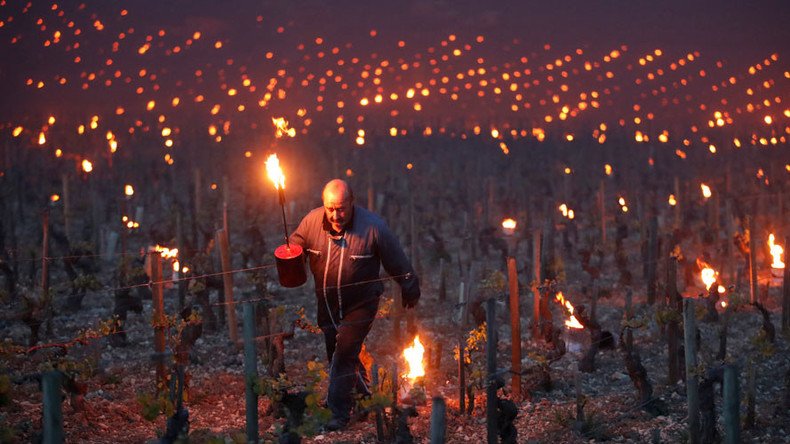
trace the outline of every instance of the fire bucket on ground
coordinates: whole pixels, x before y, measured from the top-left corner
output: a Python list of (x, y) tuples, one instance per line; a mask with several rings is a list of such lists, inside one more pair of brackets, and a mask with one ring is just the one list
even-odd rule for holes
[(275, 256), (277, 270), (280, 284), (285, 287), (291, 288), (298, 287), (305, 283), (307, 278), (303, 258), (303, 250), (301, 246), (295, 244), (287, 245), (285, 244), (278, 247), (274, 252)]

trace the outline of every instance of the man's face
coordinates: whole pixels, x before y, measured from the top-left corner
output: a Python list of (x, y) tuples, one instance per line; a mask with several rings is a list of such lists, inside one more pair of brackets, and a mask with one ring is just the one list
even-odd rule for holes
[(323, 204), (326, 217), (334, 231), (339, 232), (343, 230), (347, 224), (351, 221), (353, 209), (353, 202), (347, 197), (345, 193), (339, 190), (328, 190), (324, 193), (323, 200)]

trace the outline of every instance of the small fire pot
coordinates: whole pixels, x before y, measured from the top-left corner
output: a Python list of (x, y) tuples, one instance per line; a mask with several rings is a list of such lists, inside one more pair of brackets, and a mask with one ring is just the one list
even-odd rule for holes
[(295, 244), (287, 245), (285, 244), (278, 247), (274, 252), (275, 256), (277, 270), (280, 284), (285, 287), (290, 288), (298, 287), (304, 284), (307, 278), (304, 264), (303, 251), (301, 246)]
[(585, 328), (570, 328), (566, 327), (564, 331), (564, 338), (566, 345), (566, 349), (568, 353), (574, 356), (579, 357), (583, 356), (590, 347), (591, 341), (590, 333)]

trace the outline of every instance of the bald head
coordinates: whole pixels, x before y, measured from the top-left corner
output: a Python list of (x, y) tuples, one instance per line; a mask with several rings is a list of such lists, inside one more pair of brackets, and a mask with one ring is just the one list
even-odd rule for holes
[(322, 199), (326, 200), (328, 194), (334, 197), (341, 197), (342, 199), (346, 199), (353, 203), (353, 193), (349, 184), (345, 181), (341, 179), (331, 179), (325, 186), (322, 193)]
[(333, 179), (326, 184), (322, 193), (322, 199), (326, 218), (334, 231), (341, 232), (352, 219), (353, 215), (353, 193), (348, 183), (340, 179)]

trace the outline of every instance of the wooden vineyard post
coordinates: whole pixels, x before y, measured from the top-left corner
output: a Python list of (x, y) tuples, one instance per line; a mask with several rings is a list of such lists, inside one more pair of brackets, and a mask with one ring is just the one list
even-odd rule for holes
[(444, 398), (437, 396), (432, 398), (432, 407), (430, 423), (430, 444), (444, 444), (446, 440), (446, 404)]
[(257, 365), (257, 356), (255, 344), (256, 331), (255, 324), (254, 307), (253, 303), (248, 301), (243, 306), (243, 327), (244, 349), (245, 387), (246, 427), (247, 442), (258, 443), (258, 396), (254, 389), (256, 383), (258, 378)]
[(43, 400), (42, 413), (43, 417), (42, 421), (43, 431), (42, 444), (59, 444), (64, 442), (61, 385), (62, 379), (60, 371), (50, 371), (42, 374), (42, 396)]
[[(782, 331), (786, 333), (790, 332), (790, 264), (785, 266), (783, 273), (782, 308)], [(785, 252), (790, 251), (790, 236), (786, 236), (784, 246)], [(786, 257), (790, 257), (790, 255), (786, 255)]]
[(510, 316), (511, 330), (511, 371), (513, 372), (512, 379), (511, 388), (515, 402), (521, 400), (521, 354), (520, 307), (518, 281), (517, 270), (515, 258), (509, 257), (507, 260), (509, 289)]
[(62, 192), (64, 223), (64, 230), (66, 238), (70, 241), (72, 240), (71, 236), (71, 206), (69, 188), (69, 180), (68, 175), (64, 174), (61, 176), (62, 184)]
[(496, 383), (497, 375), (496, 357), (497, 335), (495, 311), (495, 299), (489, 298), (486, 302), (486, 390), (486, 412), (487, 434), (487, 443), (494, 444), (498, 443), (497, 424), (497, 387)]
[(607, 235), (606, 216), (605, 183), (603, 179), (600, 182), (598, 201), (600, 213), (600, 218), (601, 238), (602, 244), (606, 244), (607, 239)]
[(686, 374), (687, 403), (689, 442), (692, 444), (698, 444), (700, 440), (699, 395), (698, 380), (696, 375), (697, 359), (696, 352), (697, 348), (696, 333), (696, 317), (694, 300), (685, 298), (683, 315), (684, 321), (684, 331)]
[(403, 315), (403, 311), (402, 304), (401, 300), (402, 296), (400, 292), (393, 290), (389, 290), (393, 292), (393, 305), (392, 310), (393, 332), (392, 332), (394, 340), (398, 343), (401, 342), (401, 323)]
[[(630, 321), (633, 316), (633, 307), (632, 302), (633, 292), (631, 288), (628, 288), (626, 292), (625, 303), (625, 320)], [(633, 335), (632, 328), (627, 328), (625, 338), (626, 347), (629, 351), (633, 349)]]
[(724, 429), (725, 433), (724, 440), (724, 444), (737, 444), (741, 442), (740, 435), (740, 391), (738, 373), (738, 368), (731, 364), (724, 367), (723, 384), (723, 409)]
[(748, 265), (749, 271), (750, 293), (750, 303), (753, 304), (757, 301), (758, 295), (757, 266), (756, 268), (756, 235), (754, 217), (750, 215), (748, 219), (749, 239), (749, 254), (748, 258), (749, 260)]
[(229, 235), (228, 206), (230, 195), (229, 184), (228, 177), (223, 175), (222, 180), (223, 209), (222, 216), (222, 228), (224, 231), (229, 241)]
[(675, 199), (675, 204), (673, 207), (673, 228), (675, 229), (680, 228), (681, 224), (680, 189), (680, 185), (679, 178), (675, 175), (673, 182), (674, 195)]
[(151, 266), (152, 297), (154, 335), (154, 346), (155, 348), (154, 359), (156, 367), (157, 387), (157, 391), (164, 389), (166, 385), (165, 374), (166, 370), (165, 361), (165, 332), (166, 322), (164, 310), (162, 271), (162, 258), (160, 252), (152, 250), (149, 254), (149, 259)]
[(438, 294), (438, 301), (443, 303), (446, 299), (447, 295), (447, 279), (445, 267), (445, 262), (444, 258), (440, 258), (439, 265), (439, 276), (440, 280)]
[(195, 227), (194, 235), (196, 236), (195, 241), (196, 250), (201, 250), (203, 247), (203, 236), (200, 229), (200, 220), (202, 212), (202, 180), (200, 168), (195, 168), (193, 172), (193, 176), (194, 204), (193, 208), (194, 214), (192, 219)]
[(216, 231), (217, 244), (219, 247), (223, 278), (225, 301), (225, 309), (230, 341), (236, 345), (238, 337), (237, 325), (233, 291), (233, 280), (231, 266), (231, 261), (227, 233), (222, 229)]
[[(385, 440), (384, 431), (384, 423), (382, 415), (382, 408), (378, 405), (374, 410), (375, 421), (377, 438), (378, 442), (382, 442)], [(380, 391), (379, 376), (379, 369), (378, 364), (374, 362), (371, 368), (371, 379), (373, 387), (373, 391), (376, 392)]]
[(670, 318), (667, 327), (667, 346), (669, 363), (668, 364), (668, 383), (673, 386), (677, 381), (681, 379), (680, 370), (680, 332), (679, 319), (682, 308), (682, 302), (677, 290), (677, 258), (673, 256), (669, 258), (667, 270), (666, 295), (666, 302), (669, 311), (673, 314)]
[(541, 230), (533, 230), (533, 283), (532, 288), (534, 305), (533, 306), (533, 313), (532, 336), (534, 340), (539, 337), (541, 319), (540, 318), (540, 299), (541, 297), (539, 288), (541, 284)]
[(49, 288), (49, 210), (44, 210), (42, 217), (42, 228), (43, 232), (42, 249), (42, 255), (41, 259), (42, 263), (41, 286), (41, 290), (42, 300), (46, 300)]
[[(126, 260), (127, 242), (128, 232), (127, 219), (121, 226), (120, 233), (121, 261)], [(122, 199), (120, 204), (121, 210), (121, 218), (128, 217), (128, 195)]]
[(459, 355), (458, 368), (459, 390), (459, 414), (463, 415), (466, 411), (466, 404), (465, 400), (466, 392), (465, 363), (465, 343), (463, 334), (459, 334)]
[(188, 282), (184, 277), (184, 273), (183, 272), (186, 255), (186, 248), (183, 230), (183, 215), (181, 209), (179, 208), (176, 214), (176, 234), (177, 248), (179, 252), (178, 262), (179, 264), (177, 287), (178, 295), (178, 308), (180, 312), (185, 307)]
[(654, 210), (650, 220), (648, 236), (648, 251), (646, 257), (648, 262), (647, 267), (647, 303), (652, 306), (655, 302), (656, 296), (656, 275), (658, 255), (658, 223), (657, 216)]

